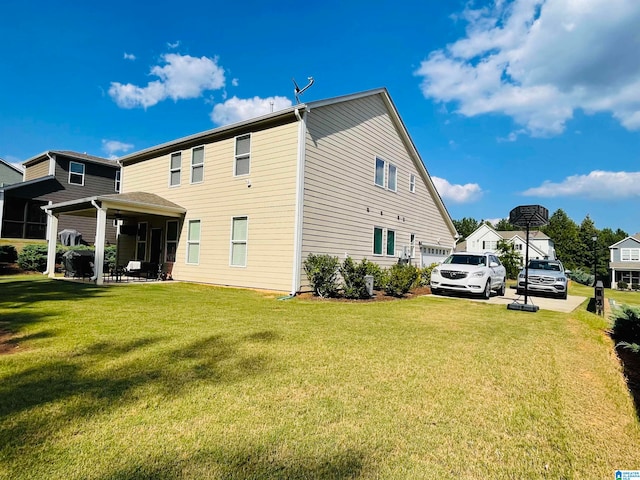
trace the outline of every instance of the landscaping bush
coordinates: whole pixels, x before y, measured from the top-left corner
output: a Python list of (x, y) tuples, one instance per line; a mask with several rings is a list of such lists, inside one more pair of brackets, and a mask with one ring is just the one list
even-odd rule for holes
[(374, 277), (374, 290), (383, 290), (386, 280), (385, 270), (376, 263), (364, 259), (363, 261), (366, 265), (366, 274)]
[(416, 287), (424, 287), (430, 285), (431, 273), (434, 268), (439, 264), (437, 262), (432, 264), (424, 267), (418, 270), (418, 276), (414, 285)]
[(0, 263), (16, 263), (18, 256), (16, 249), (13, 245), (2, 245), (0, 248)]
[(384, 289), (386, 294), (393, 296), (400, 297), (407, 293), (411, 289), (419, 275), (417, 268), (410, 264), (394, 264), (388, 271), (387, 281)]
[(111, 270), (116, 267), (116, 251), (117, 249), (115, 245), (110, 245), (105, 247), (104, 260), (105, 269)]
[(324, 254), (321, 255), (309, 254), (303, 265), (306, 274), (315, 295), (322, 297), (333, 297), (337, 296), (338, 292), (337, 276), (340, 263), (337, 257)]
[(583, 285), (592, 286), (594, 285), (594, 276), (579, 269), (575, 269), (570, 272), (569, 277), (572, 280)]
[(343, 278), (343, 294), (345, 298), (354, 299), (365, 299), (370, 297), (366, 287), (365, 276), (369, 274), (369, 263), (365, 258), (360, 263), (356, 263), (348, 256), (338, 270)]
[(628, 287), (628, 283), (623, 281), (618, 281), (617, 284), (618, 289), (622, 290), (626, 290)]
[(30, 271), (43, 272), (46, 270), (47, 262), (48, 246), (45, 244), (31, 244), (27, 246), (26, 244), (18, 256), (17, 262), (19, 267), (25, 271)]
[(636, 308), (624, 305), (613, 314), (613, 328), (612, 335), (615, 340), (619, 342), (624, 342), (640, 344), (640, 308)]
[(636, 283), (632, 283), (632, 290), (636, 290), (634, 291), (640, 290), (640, 284)]

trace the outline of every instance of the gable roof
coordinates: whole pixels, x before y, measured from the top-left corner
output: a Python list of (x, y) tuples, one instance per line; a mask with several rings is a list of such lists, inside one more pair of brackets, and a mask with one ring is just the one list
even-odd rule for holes
[(50, 150), (41, 153), (24, 161), (22, 164), (25, 168), (44, 159), (50, 158), (51, 155), (62, 156), (76, 160), (109, 166), (114, 168), (119, 167), (119, 163), (117, 161), (91, 155), (71, 151), (61, 150)]
[(609, 249), (615, 248), (624, 242), (630, 239), (640, 243), (640, 233), (636, 233), (635, 235), (628, 236), (625, 238), (608, 247)]
[(119, 163), (124, 166), (130, 163), (141, 161), (193, 145), (214, 141), (215, 139), (233, 135), (236, 131), (244, 133), (248, 127), (267, 127), (274, 124), (299, 121), (301, 112), (309, 112), (314, 109), (376, 95), (380, 95), (401, 138), (418, 169), (421, 173), (427, 188), (453, 236), (457, 235), (456, 228), (444, 203), (432, 180), (430, 175), (419, 153), (386, 88), (382, 87), (366, 91), (299, 104), (261, 116), (212, 129), (174, 140), (123, 156), (119, 158)]
[[(495, 231), (500, 235), (506, 240), (511, 239), (516, 236), (520, 237), (522, 239), (526, 238), (526, 231)], [(529, 237), (533, 239), (540, 240), (550, 240), (550, 238), (540, 230), (529, 230)]]
[(0, 158), (0, 164), (4, 165), (10, 168), (16, 172), (22, 175), (23, 174), (23, 170), (19, 167), (11, 163), (4, 160), (5, 159)]

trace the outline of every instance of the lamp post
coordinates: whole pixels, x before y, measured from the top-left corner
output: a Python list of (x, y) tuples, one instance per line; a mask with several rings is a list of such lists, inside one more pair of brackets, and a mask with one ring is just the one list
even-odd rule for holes
[(594, 284), (594, 288), (595, 288), (597, 281), (597, 236), (593, 234), (592, 238), (593, 244), (593, 264)]

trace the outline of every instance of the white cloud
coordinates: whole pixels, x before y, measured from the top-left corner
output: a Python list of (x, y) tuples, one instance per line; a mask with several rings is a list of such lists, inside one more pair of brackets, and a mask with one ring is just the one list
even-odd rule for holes
[(232, 86), (237, 87), (239, 84), (239, 79), (235, 78), (233, 78), (231, 82), (232, 84)]
[(127, 60), (135, 61), (136, 60), (136, 56), (134, 54), (126, 53), (125, 51), (124, 55), (124, 59)]
[(174, 43), (167, 42), (167, 47), (171, 49), (175, 49), (179, 47), (181, 42), (179, 41), (177, 41)]
[(439, 102), (456, 104), (458, 113), (469, 116), (491, 113), (499, 113), (510, 116), (532, 136), (547, 136), (561, 133), (577, 108), (589, 113), (609, 112), (627, 129), (640, 131), (640, 37), (637, 26), (640, 22), (640, 2), (633, 0), (496, 0), (483, 9), (468, 8), (455, 19), (467, 22), (466, 36), (443, 49), (432, 52), (415, 73), (424, 79), (421, 86), (424, 95)]
[(134, 145), (114, 140), (110, 140), (102, 139), (102, 149), (108, 154), (111, 159), (117, 158), (116, 153), (120, 152), (125, 153), (133, 149)]
[(541, 186), (528, 189), (522, 193), (527, 196), (550, 197), (565, 197), (569, 196), (602, 199), (639, 197), (640, 172), (612, 172), (596, 170), (591, 172), (587, 175), (571, 175), (559, 183), (545, 181)]
[(112, 82), (108, 93), (121, 108), (150, 107), (168, 98), (175, 100), (187, 99), (200, 97), (204, 91), (222, 89), (225, 85), (225, 70), (217, 64), (217, 57), (212, 58), (204, 57), (196, 58), (191, 56), (169, 53), (161, 57), (166, 64), (152, 67), (150, 74), (160, 79), (149, 82), (146, 86), (142, 87), (131, 84), (122, 84), (118, 82)]
[(225, 125), (264, 115), (274, 111), (281, 110), (291, 106), (292, 102), (288, 98), (279, 96), (263, 98), (255, 97), (248, 99), (240, 99), (235, 96), (222, 103), (215, 105), (211, 114), (211, 118), (214, 123), (218, 125)]
[(473, 183), (469, 183), (462, 185), (452, 185), (445, 179), (433, 176), (431, 177), (434, 184), (441, 197), (445, 200), (449, 200), (455, 203), (467, 203), (475, 201), (481, 197), (483, 192), (478, 184)]

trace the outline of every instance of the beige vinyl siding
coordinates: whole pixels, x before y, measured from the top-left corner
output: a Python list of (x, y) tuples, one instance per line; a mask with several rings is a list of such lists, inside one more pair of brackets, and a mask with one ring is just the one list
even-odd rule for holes
[[(169, 187), (169, 174), (170, 154), (125, 166), (123, 170), (123, 192), (143, 191), (157, 194), (187, 209), (178, 243), (176, 261), (173, 267), (173, 278), (181, 280), (285, 291), (291, 290), (293, 262), (298, 126), (297, 121), (251, 133), (251, 160), (250, 175), (234, 177), (235, 136), (204, 145), (204, 182), (196, 184), (188, 184), (192, 148), (182, 149), (182, 181), (179, 187)], [(233, 216), (248, 216), (247, 267), (230, 266), (231, 230)], [(201, 220), (200, 255), (198, 266), (185, 263), (188, 220)]]
[(31, 180), (43, 177), (49, 175), (49, 163), (50, 161), (47, 157), (46, 159), (30, 165), (26, 168), (25, 173), (25, 181)]
[[(373, 256), (373, 241), (374, 227), (379, 227), (386, 229), (396, 231), (395, 250), (399, 253), (404, 245), (410, 247), (410, 234), (415, 234), (415, 250), (414, 263), (418, 265), (420, 260), (418, 242), (452, 247), (453, 241), (452, 234), (428, 189), (422, 173), (416, 166), (407, 146), (398, 132), (380, 95), (374, 95), (314, 109), (308, 115), (306, 149), (302, 259), (311, 253), (337, 255), (342, 261), (347, 253), (356, 260), (366, 258), (387, 267), (397, 262), (397, 256), (386, 256), (386, 245), (383, 241), (383, 256)], [(374, 185), (376, 156), (397, 167), (397, 191), (393, 192)], [(410, 174), (416, 175), (415, 193), (410, 192)]]

